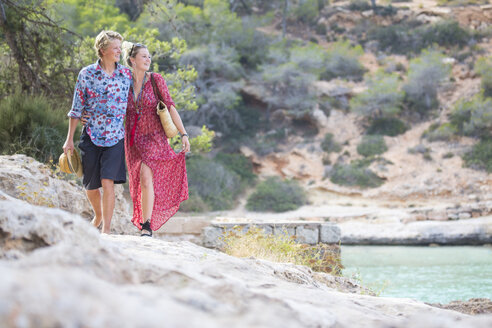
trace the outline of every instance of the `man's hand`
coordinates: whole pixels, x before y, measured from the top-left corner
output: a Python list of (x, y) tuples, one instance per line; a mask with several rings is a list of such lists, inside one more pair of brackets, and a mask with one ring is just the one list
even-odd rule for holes
[(68, 155), (68, 152), (73, 153), (74, 150), (74, 146), (73, 139), (67, 138), (63, 146), (63, 149), (64, 153)]

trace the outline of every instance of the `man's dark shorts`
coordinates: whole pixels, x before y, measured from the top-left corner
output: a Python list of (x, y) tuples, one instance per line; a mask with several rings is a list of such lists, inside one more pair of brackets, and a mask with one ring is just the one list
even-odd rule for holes
[(101, 187), (101, 179), (108, 179), (113, 180), (115, 184), (121, 184), (126, 182), (125, 152), (124, 151), (124, 139), (120, 140), (116, 145), (109, 147), (103, 147), (97, 146), (91, 141), (90, 137), (84, 130), (81, 136), (79, 147), (81, 151), (81, 155), (83, 168), (83, 185), (88, 190), (93, 190)]

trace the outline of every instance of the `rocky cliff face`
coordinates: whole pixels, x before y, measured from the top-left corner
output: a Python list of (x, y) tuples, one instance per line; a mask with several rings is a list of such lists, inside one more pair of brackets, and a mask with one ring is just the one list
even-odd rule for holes
[[(27, 201), (32, 204), (62, 209), (81, 216), (91, 221), (93, 213), (92, 209), (79, 180), (72, 180), (70, 176), (65, 179), (59, 177), (60, 173), (54, 171), (47, 166), (31, 158), (24, 155), (14, 155), (10, 156), (0, 156), (0, 191), (11, 197)], [(123, 194), (123, 185), (115, 185), (116, 200), (114, 214), (112, 222), (112, 233), (136, 234), (138, 231), (131, 223), (131, 202), (127, 201)]]
[(0, 321), (4, 327), (144, 327), (404, 327), (486, 327), (492, 325), (492, 316), (471, 317), (460, 313), (436, 308), (408, 299), (384, 298), (358, 294), (362, 290), (349, 280), (310, 271), (306, 267), (262, 261), (253, 258), (239, 259), (187, 242), (172, 242), (125, 235), (101, 235), (85, 219), (66, 211), (31, 205), (2, 193), (0, 204)]

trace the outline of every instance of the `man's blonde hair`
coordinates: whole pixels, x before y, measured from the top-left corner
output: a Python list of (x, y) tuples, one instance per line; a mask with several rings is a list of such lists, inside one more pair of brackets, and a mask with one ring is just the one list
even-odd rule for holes
[(112, 41), (117, 39), (118, 40), (123, 41), (123, 37), (117, 32), (113, 31), (109, 31), (103, 30), (97, 35), (95, 40), (94, 47), (99, 58), (101, 58), (103, 54), (102, 54), (101, 50), (103, 50), (107, 48)]

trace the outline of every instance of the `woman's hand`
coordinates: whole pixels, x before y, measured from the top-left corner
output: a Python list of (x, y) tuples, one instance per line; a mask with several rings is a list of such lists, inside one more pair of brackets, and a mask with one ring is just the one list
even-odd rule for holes
[(186, 152), (184, 153), (190, 152), (190, 146), (189, 137), (186, 135), (182, 137), (182, 151)]
[(84, 111), (81, 116), (80, 120), (83, 126), (86, 126), (90, 118), (91, 117), (89, 113)]

